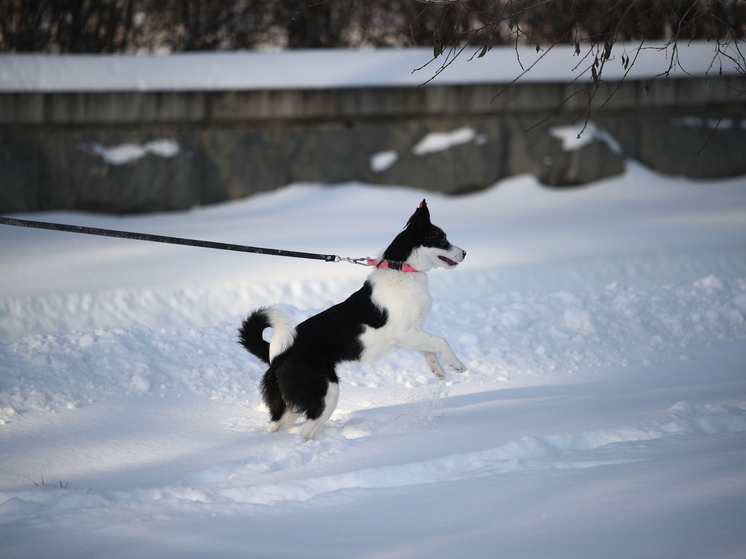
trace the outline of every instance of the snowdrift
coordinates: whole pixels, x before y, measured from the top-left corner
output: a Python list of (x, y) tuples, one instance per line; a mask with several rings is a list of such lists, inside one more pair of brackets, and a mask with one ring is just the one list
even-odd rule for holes
[(546, 190), (529, 177), (517, 177), (486, 192), (451, 199), (410, 189), (346, 185), (297, 185), (253, 199), (180, 213), (118, 218), (78, 213), (36, 214), (34, 219), (351, 256), (373, 256), (397, 233), (417, 202), (427, 195), (433, 218), (468, 255), (460, 269), (430, 274), (435, 303), (426, 328), (448, 339), (469, 370), (438, 383), (417, 354), (401, 351), (373, 365), (344, 365), (339, 407), (316, 441), (306, 442), (296, 434), (269, 434), (257, 387), (264, 368), (236, 343), (236, 329), (243, 316), (259, 304), (280, 303), (299, 321), (346, 296), (367, 274), (362, 267), (210, 252), (197, 249), (6, 228), (0, 231), (0, 536), (3, 557), (290, 557), (451, 557), (464, 552), (476, 557), (735, 557), (746, 548), (743, 526), (746, 504), (746, 180), (701, 183), (657, 176), (631, 161), (625, 176), (586, 188), (559, 192)]

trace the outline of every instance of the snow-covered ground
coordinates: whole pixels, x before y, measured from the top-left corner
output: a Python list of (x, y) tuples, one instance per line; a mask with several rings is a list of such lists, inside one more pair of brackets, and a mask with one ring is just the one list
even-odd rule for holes
[(294, 185), (274, 193), (182, 213), (117, 217), (65, 212), (18, 217), (354, 257), (373, 256), (398, 232), (421, 198), (427, 197), (433, 218), (469, 256), (458, 269), (430, 274), (435, 304), (426, 328), (447, 338), (470, 370), (438, 383), (419, 356), (404, 350), (370, 366), (344, 365), (339, 407), (316, 441), (307, 442), (296, 434), (268, 434), (257, 387), (264, 367), (236, 344), (236, 328), (243, 316), (258, 305), (281, 302), (299, 321), (351, 293), (368, 273), (361, 266), (279, 258), (0, 226), (0, 554), (3, 558), (98, 557), (508, 557), (517, 558), (744, 557), (746, 546), (746, 178), (708, 183), (661, 177), (630, 161), (626, 175), (581, 189), (547, 190), (525, 175), (503, 182), (487, 191), (454, 198), (404, 188), (349, 185)]

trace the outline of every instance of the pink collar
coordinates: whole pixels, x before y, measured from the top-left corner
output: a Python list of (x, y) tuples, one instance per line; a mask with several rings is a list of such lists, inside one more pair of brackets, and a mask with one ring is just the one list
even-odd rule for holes
[(378, 260), (367, 257), (365, 260), (368, 266), (373, 266), (380, 269), (388, 269), (400, 271), (405, 272), (419, 272), (411, 266), (405, 262), (395, 262), (384, 260)]

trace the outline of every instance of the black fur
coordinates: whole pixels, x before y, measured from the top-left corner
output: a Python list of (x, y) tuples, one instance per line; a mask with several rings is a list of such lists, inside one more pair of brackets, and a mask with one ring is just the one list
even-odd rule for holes
[(270, 327), (269, 321), (265, 313), (263, 308), (255, 311), (245, 320), (239, 330), (239, 341), (247, 350), (258, 358), (264, 363), (269, 364), (269, 344), (261, 337), (265, 329)]
[[(346, 300), (306, 320), (296, 327), (296, 339), (291, 347), (274, 358), (262, 381), (263, 398), (270, 411), (271, 421), (278, 421), (289, 406), (292, 411), (303, 413), (311, 420), (318, 418), (324, 410), (323, 402), (329, 382), (338, 382), (335, 366), (340, 362), (359, 360), (363, 349), (358, 338), (366, 325), (375, 328), (381, 328), (387, 321), (387, 312), (374, 304), (371, 299), (372, 290), (370, 282), (366, 281), (362, 288), (353, 294)], [(270, 325), (263, 308), (251, 314), (244, 322), (239, 331), (239, 341), (249, 351), (266, 363), (269, 363), (269, 344), (261, 338), (262, 332)]]

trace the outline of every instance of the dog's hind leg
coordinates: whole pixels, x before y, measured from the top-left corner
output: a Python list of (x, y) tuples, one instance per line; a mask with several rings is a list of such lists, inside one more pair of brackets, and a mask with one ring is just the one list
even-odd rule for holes
[(446, 375), (439, 361), (436, 353), (432, 352), (422, 352), (426, 362), (435, 376), (439, 379), (445, 379)]
[(292, 411), (287, 408), (283, 415), (277, 420), (271, 421), (268, 430), (270, 432), (287, 431), (293, 424), (301, 413)]
[(324, 397), (323, 408), (315, 410), (309, 410), (307, 413), (307, 418), (301, 429), (300, 434), (308, 440), (313, 439), (320, 428), (332, 415), (336, 407), (339, 396), (339, 385), (335, 382), (329, 382), (325, 398)]
[(264, 403), (268, 407), (270, 415), (270, 424), (268, 428), (269, 432), (285, 431), (292, 425), (300, 414), (300, 412), (292, 411), (287, 405), (282, 395), (275, 370), (270, 367), (263, 377), (261, 385), (262, 394)]

